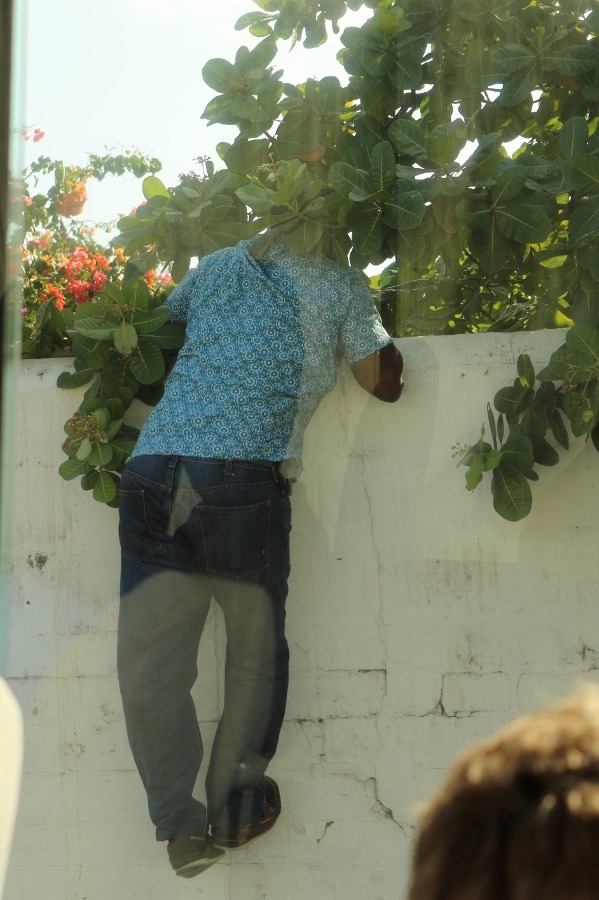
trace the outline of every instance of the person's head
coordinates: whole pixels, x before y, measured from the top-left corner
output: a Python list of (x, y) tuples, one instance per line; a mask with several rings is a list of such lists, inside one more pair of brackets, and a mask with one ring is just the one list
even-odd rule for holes
[(516, 719), (488, 739), (472, 747), (454, 762), (443, 785), (433, 796), (425, 809), (417, 832), (409, 900), (599, 900), (599, 687), (591, 687), (546, 709)]

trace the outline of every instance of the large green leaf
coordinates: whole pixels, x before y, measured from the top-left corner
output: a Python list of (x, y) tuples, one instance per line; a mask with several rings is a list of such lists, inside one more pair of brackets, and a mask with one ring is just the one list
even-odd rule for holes
[(145, 336), (162, 349), (171, 350), (179, 349), (183, 344), (185, 336), (185, 324), (168, 321), (157, 331)]
[(130, 308), (132, 307), (136, 310), (144, 310), (148, 309), (152, 301), (148, 287), (144, 280), (140, 278), (124, 282), (122, 289), (122, 298), (123, 304)]
[(507, 440), (501, 449), (502, 456), (501, 463), (503, 469), (511, 468), (516, 471), (525, 473), (532, 469), (534, 462), (534, 455), (532, 441), (525, 435), (512, 431)]
[(533, 436), (532, 439), (533, 444), (534, 460), (536, 464), (547, 466), (555, 466), (559, 461), (559, 455), (555, 448), (553, 447), (542, 437)]
[(417, 160), (427, 160), (426, 135), (424, 131), (413, 119), (399, 118), (393, 122), (389, 127), (389, 137), (395, 145), (399, 153), (405, 155), (410, 156)]
[(326, 76), (318, 81), (311, 80), (306, 83), (305, 90), (306, 101), (312, 109), (316, 110), (321, 116), (333, 116), (337, 117), (343, 110), (344, 106), (344, 91), (337, 77), (333, 76)]
[(388, 74), (392, 84), (396, 91), (408, 91), (419, 87), (422, 81), (422, 57), (405, 52), (396, 55), (394, 65)]
[(267, 38), (258, 43), (248, 54), (245, 47), (239, 48), (236, 55), (236, 65), (249, 73), (253, 69), (266, 69), (277, 54), (277, 41), (273, 38)]
[(118, 491), (118, 486), (114, 477), (108, 472), (100, 471), (99, 478), (93, 489), (93, 498), (99, 502), (109, 503), (116, 498)]
[(492, 72), (491, 77), (496, 77), (497, 81), (503, 82), (506, 76), (520, 71), (524, 69), (529, 69), (535, 58), (531, 52), (527, 47), (520, 44), (508, 44), (501, 45), (491, 51), (490, 58)]
[(560, 132), (559, 139), (560, 152), (566, 160), (570, 160), (578, 154), (583, 154), (586, 150), (588, 138), (588, 123), (582, 116), (573, 116), (565, 122)]
[(260, 109), (260, 105), (256, 97), (248, 93), (237, 94), (231, 101), (229, 107), (231, 115), (238, 119), (251, 119), (258, 116)]
[(482, 227), (472, 231), (470, 242), (471, 248), (479, 262), (484, 272), (492, 275), (500, 271), (506, 265), (508, 258), (509, 246), (507, 238), (500, 231), (496, 217), (487, 217), (486, 224)]
[(334, 189), (344, 196), (352, 199), (361, 200), (367, 199), (371, 193), (370, 180), (367, 172), (353, 167), (343, 162), (333, 163), (329, 172), (329, 176), (330, 182)]
[(523, 388), (533, 388), (536, 380), (535, 371), (529, 355), (527, 354), (519, 354), (517, 361), (517, 369), (520, 382)]
[(594, 200), (583, 201), (579, 207), (573, 212), (570, 218), (568, 229), (571, 237), (575, 240), (579, 240), (599, 231), (599, 200), (593, 199)]
[(98, 481), (100, 477), (100, 473), (97, 469), (93, 469), (93, 470), (83, 475), (81, 479), (81, 486), (83, 490), (93, 490)]
[(71, 373), (66, 371), (60, 374), (57, 379), (57, 387), (65, 389), (72, 389), (80, 387), (88, 383), (98, 371), (96, 368), (85, 368), (77, 372)]
[(373, 193), (377, 194), (384, 195), (391, 191), (395, 183), (396, 171), (396, 166), (395, 155), (392, 146), (389, 142), (381, 142), (374, 147), (371, 156), (371, 161), (370, 182)]
[(74, 326), (76, 331), (83, 336), (97, 340), (111, 340), (118, 324), (107, 322), (105, 323), (100, 320), (93, 318), (79, 318), (75, 320)]
[(409, 231), (415, 229), (421, 224), (426, 212), (426, 207), (422, 195), (416, 191), (410, 191), (406, 192), (397, 188), (392, 198), (384, 203), (383, 210), (383, 221), (393, 229), (397, 231)]
[(578, 153), (565, 161), (563, 167), (564, 176), (571, 189), (577, 190), (586, 195), (595, 195), (599, 193), (599, 158), (586, 155), (582, 153)]
[(515, 420), (519, 413), (533, 400), (533, 393), (531, 389), (523, 386), (519, 378), (514, 381), (514, 386), (507, 386), (496, 392), (494, 399), (494, 405), (498, 412), (505, 414), (508, 420)]
[(170, 314), (169, 308), (164, 306), (160, 306), (154, 308), (136, 312), (131, 316), (131, 323), (135, 328), (139, 335), (144, 335), (152, 333), (156, 331), (160, 328), (169, 320)]
[(323, 232), (322, 226), (318, 223), (309, 219), (299, 221), (298, 226), (288, 233), (285, 237), (285, 243), (290, 250), (301, 254), (306, 254), (310, 252), (322, 238)]
[(152, 384), (157, 381), (164, 375), (165, 369), (164, 359), (161, 350), (157, 347), (155, 343), (148, 339), (140, 338), (138, 345), (131, 355), (131, 364), (130, 368), (131, 372), (141, 384)]
[(398, 258), (405, 264), (418, 262), (423, 257), (426, 247), (425, 239), (424, 235), (418, 232), (410, 231), (406, 232), (402, 231), (396, 231), (393, 235), (388, 238), (388, 242)]
[(513, 202), (503, 207), (496, 209), (495, 214), (499, 228), (506, 237), (521, 243), (540, 243), (547, 238), (551, 229), (551, 222), (546, 212), (541, 208), (524, 203)]
[(599, 377), (599, 332), (591, 326), (583, 324), (577, 324), (568, 331), (566, 337), (566, 353), (565, 358), (568, 368), (566, 380), (574, 384), (580, 384)]
[(599, 49), (586, 45), (575, 45), (545, 54), (542, 59), (544, 69), (561, 73), (566, 75), (575, 76), (599, 67)]
[(238, 31), (243, 30), (246, 28), (250, 29), (251, 27), (268, 20), (269, 16), (262, 12), (250, 12), (243, 15), (237, 19), (234, 25), (234, 30)]
[(364, 256), (369, 256), (379, 250), (383, 243), (385, 235), (385, 231), (380, 210), (376, 208), (366, 209), (360, 217), (359, 222), (353, 229), (353, 237), (354, 247), (357, 253)]
[(371, 44), (367, 44), (362, 48), (361, 55), (361, 61), (364, 68), (368, 74), (375, 77), (379, 77), (388, 73), (393, 69), (396, 63), (394, 55), (382, 40), (379, 45)]
[(58, 471), (62, 478), (66, 480), (70, 480), (83, 475), (91, 471), (91, 467), (87, 460), (80, 460), (75, 457), (66, 460), (60, 465)]
[(246, 174), (254, 170), (262, 163), (264, 158), (268, 153), (270, 145), (268, 139), (249, 140), (241, 139), (236, 141), (227, 151), (225, 155), (225, 161), (229, 169), (233, 172), (241, 174)]
[(442, 166), (454, 161), (467, 142), (467, 133), (463, 120), (457, 120), (449, 123), (445, 123), (434, 128), (425, 142), (427, 157)]
[(565, 449), (569, 449), (569, 435), (560, 412), (556, 409), (553, 413), (550, 420), (550, 425), (552, 434), (557, 443)]
[(267, 213), (271, 210), (274, 202), (274, 191), (253, 183), (250, 183), (236, 190), (236, 194), (253, 212), (259, 215)]
[(499, 100), (503, 106), (510, 108), (517, 106), (530, 98), (532, 92), (537, 85), (537, 74), (534, 69), (530, 70), (526, 69), (512, 76), (504, 85), (499, 96)]
[(524, 474), (501, 464), (493, 470), (492, 482), (493, 504), (495, 510), (500, 516), (508, 521), (514, 522), (520, 520), (528, 515), (532, 506), (532, 495), (530, 486)]
[(202, 70), (202, 77), (205, 83), (211, 88), (219, 93), (223, 93), (228, 90), (235, 75), (234, 68), (230, 62), (224, 59), (217, 58), (208, 60)]
[(138, 335), (134, 326), (123, 320), (114, 333), (114, 345), (118, 352), (125, 356), (129, 356), (138, 343)]
[(378, 120), (372, 116), (368, 115), (362, 115), (355, 120), (355, 137), (340, 144), (344, 151), (344, 161), (352, 163), (351, 154), (347, 153), (346, 147), (350, 147), (355, 155), (357, 168), (366, 168), (366, 165), (361, 165), (360, 161), (365, 160), (368, 153), (379, 143), (387, 141), (388, 137), (388, 127), (386, 123)]
[(151, 200), (154, 196), (163, 197), (168, 199), (171, 196), (168, 190), (162, 181), (157, 176), (149, 176), (143, 180), (142, 187), (143, 193), (146, 200)]
[(91, 452), (86, 458), (88, 463), (92, 466), (103, 466), (109, 464), (112, 458), (112, 450), (108, 443), (104, 443), (97, 441), (91, 441)]
[(523, 166), (513, 165), (504, 171), (496, 180), (496, 185), (492, 188), (491, 193), (494, 205), (498, 206), (512, 200), (520, 195), (524, 187), (527, 177), (527, 171)]
[(493, 132), (484, 136), (480, 141), (472, 154), (462, 165), (462, 169), (476, 176), (485, 177), (492, 175), (496, 170), (503, 158), (499, 150), (503, 135), (499, 132)]
[(323, 128), (321, 117), (317, 111), (308, 107), (288, 112), (276, 132), (276, 152), (281, 159), (288, 160), (298, 157), (313, 150), (321, 143)]
[(139, 385), (137, 380), (132, 374), (129, 368), (126, 364), (127, 360), (122, 357), (117, 357), (110, 360), (106, 365), (102, 374), (102, 381), (106, 395), (114, 397), (120, 397), (123, 389), (131, 391), (133, 395), (138, 392)]
[(184, 252), (176, 252), (174, 255), (173, 263), (171, 271), (172, 279), (175, 284), (179, 284), (183, 279), (189, 270), (191, 259), (191, 254)]
[(138, 253), (142, 250), (148, 252), (146, 248), (152, 245), (156, 238), (157, 220), (153, 219), (140, 223), (142, 227), (126, 231), (123, 236), (124, 238), (124, 252), (128, 257)]

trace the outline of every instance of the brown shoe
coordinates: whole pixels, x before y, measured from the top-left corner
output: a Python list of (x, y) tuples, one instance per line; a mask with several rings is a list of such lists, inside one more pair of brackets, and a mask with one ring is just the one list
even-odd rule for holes
[(207, 837), (182, 835), (169, 840), (167, 849), (170, 862), (177, 875), (182, 877), (189, 878), (196, 876), (212, 865), (225, 855), (223, 850), (216, 848)]
[(265, 796), (263, 816), (259, 819), (239, 828), (212, 826), (211, 832), (213, 845), (217, 848), (234, 850), (246, 846), (254, 840), (267, 832), (273, 827), (281, 812), (281, 800), (280, 793), (277, 783), (271, 778), (266, 775), (264, 788)]

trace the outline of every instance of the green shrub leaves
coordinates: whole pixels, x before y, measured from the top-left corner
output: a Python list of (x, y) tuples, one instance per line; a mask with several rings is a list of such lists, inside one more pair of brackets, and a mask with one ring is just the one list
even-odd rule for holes
[(65, 424), (66, 438), (62, 447), (68, 458), (59, 468), (60, 475), (67, 481), (80, 477), (83, 489), (91, 491), (95, 500), (114, 506), (118, 504), (118, 483), (126, 460), (135, 447), (137, 431), (126, 424), (124, 417), (135, 396), (143, 394), (144, 401), (158, 399), (172, 355), (183, 344), (184, 326), (169, 321), (170, 310), (161, 304), (162, 295), (151, 297), (145, 284), (129, 283), (122, 286), (113, 283), (100, 292), (91, 303), (81, 305), (76, 311), (74, 331), (79, 338), (73, 341), (75, 372), (62, 372), (56, 383), (61, 388), (72, 388), (91, 383), (77, 412)]

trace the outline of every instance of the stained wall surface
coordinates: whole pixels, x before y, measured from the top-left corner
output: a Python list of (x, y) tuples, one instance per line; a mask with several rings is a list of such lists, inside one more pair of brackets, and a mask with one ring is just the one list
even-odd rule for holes
[[(4, 900), (162, 900), (200, 894), (212, 900), (394, 900), (405, 896), (416, 805), (438, 783), (454, 753), (502, 723), (572, 689), (584, 679), (597, 680), (599, 641), (596, 601), (596, 518), (599, 460), (593, 447), (578, 441), (534, 488), (533, 512), (519, 524), (506, 523), (493, 512), (489, 484), (468, 494), (451, 446), (476, 440), (495, 391), (515, 378), (515, 359), (524, 351), (540, 364), (563, 339), (563, 332), (414, 339), (399, 342), (406, 361), (406, 389), (398, 405), (384, 405), (364, 394), (346, 371), (319, 410), (306, 436), (305, 472), (293, 492), (292, 574), (288, 611), (291, 681), (287, 718), (271, 771), (283, 789), (283, 815), (273, 832), (189, 882), (175, 877), (167, 865), (165, 846), (156, 843), (126, 739), (115, 670), (118, 573), (117, 514), (58, 476), (63, 424), (80, 402), (81, 392), (58, 391), (54, 384), (64, 360), (25, 362), (20, 385), (9, 659), (6, 677), (23, 708), (26, 732), (23, 788)], [(203, 637), (194, 696), (208, 747), (222, 699), (223, 627), (216, 609)]]

